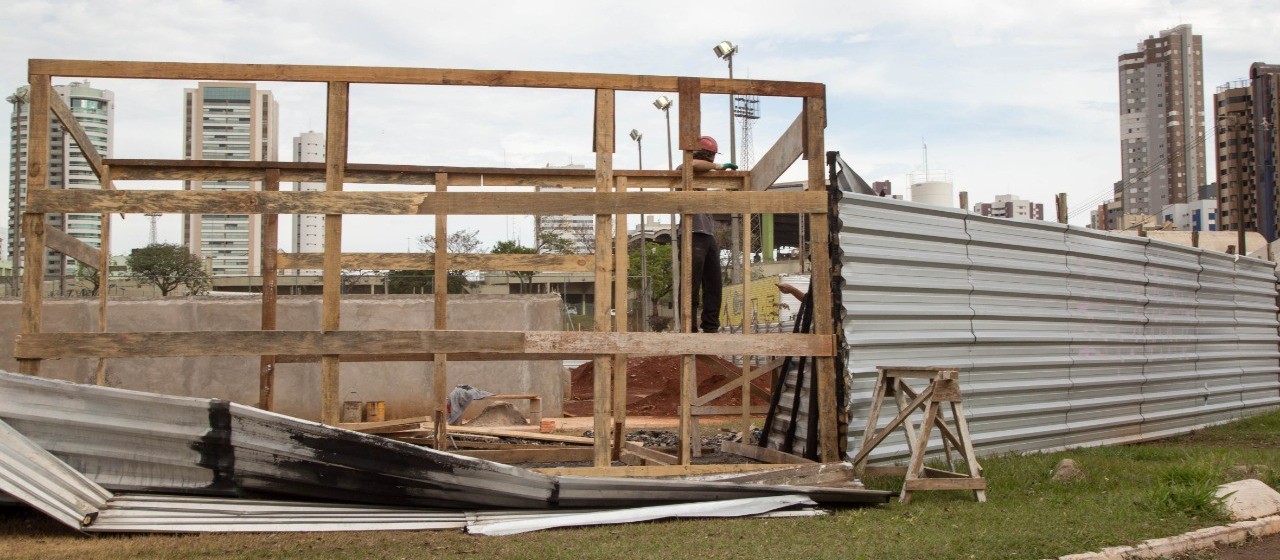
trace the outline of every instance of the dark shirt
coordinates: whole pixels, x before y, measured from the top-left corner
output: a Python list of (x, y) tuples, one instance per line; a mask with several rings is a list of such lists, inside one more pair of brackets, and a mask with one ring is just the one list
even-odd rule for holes
[(693, 233), (700, 233), (708, 235), (714, 235), (714, 221), (710, 214), (692, 214), (691, 228)]

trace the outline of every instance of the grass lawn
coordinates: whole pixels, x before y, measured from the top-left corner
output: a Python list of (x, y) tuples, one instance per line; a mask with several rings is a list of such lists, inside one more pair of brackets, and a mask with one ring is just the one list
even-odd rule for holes
[[(1205, 493), (1226, 480), (1225, 469), (1234, 464), (1265, 465), (1273, 472), (1265, 481), (1275, 487), (1280, 481), (1280, 411), (1185, 436), (1146, 444), (1041, 454), (988, 457), (983, 462), (991, 485), (987, 504), (976, 504), (968, 492), (917, 492), (912, 504), (838, 511), (827, 517), (796, 519), (749, 519), (674, 521), (549, 531), (510, 537), (472, 537), (456, 531), (374, 533), (80, 536), (31, 511), (16, 509), (0, 510), (0, 558), (116, 558), (120, 557), (209, 558), (438, 558), (479, 557), (505, 560), (523, 558), (605, 558), (613, 560), (640, 558), (838, 558), (843, 559), (1046, 558), (1171, 535), (1227, 521), (1215, 514)], [(1075, 459), (1087, 476), (1083, 482), (1063, 484), (1049, 481), (1052, 468), (1064, 456)], [(897, 489), (898, 479), (866, 480), (870, 488)]]

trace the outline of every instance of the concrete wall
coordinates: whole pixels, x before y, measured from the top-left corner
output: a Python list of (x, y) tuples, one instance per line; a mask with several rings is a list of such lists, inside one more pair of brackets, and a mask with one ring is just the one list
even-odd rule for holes
[[(258, 356), (220, 356), (187, 358), (117, 359), (107, 361), (107, 381), (109, 386), (174, 395), (226, 399), (245, 404), (258, 403)], [(260, 325), (261, 310), (259, 297), (112, 300), (108, 312), (110, 332), (256, 330)], [(388, 419), (428, 414), (432, 400), (432, 363), (390, 362), (342, 364), (340, 393), (343, 400), (386, 401)], [(561, 330), (561, 299), (554, 295), (458, 296), (449, 297), (449, 324), (452, 329), (518, 331)], [(450, 362), (449, 386), (465, 383), (497, 393), (533, 393), (543, 396), (544, 417), (560, 417), (564, 394), (562, 379), (564, 370), (559, 360), (530, 361)], [(342, 330), (426, 330), (433, 325), (433, 304), (429, 296), (345, 296), (341, 308)], [(318, 421), (320, 412), (320, 365), (314, 364), (279, 364), (276, 379), (275, 411)], [(43, 308), (44, 332), (79, 332), (96, 330), (97, 300), (47, 300)], [(279, 330), (315, 330), (320, 327), (321, 303), (319, 296), (281, 296), (278, 308)], [(12, 343), (19, 329), (20, 300), (0, 298), (0, 369), (17, 372)], [(43, 361), (41, 376), (92, 384), (97, 360), (66, 360)], [(517, 407), (526, 411), (527, 402), (515, 401)]]

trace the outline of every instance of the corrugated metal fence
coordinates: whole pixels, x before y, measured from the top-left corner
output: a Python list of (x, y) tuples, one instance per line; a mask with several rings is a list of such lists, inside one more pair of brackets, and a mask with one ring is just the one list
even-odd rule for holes
[[(1045, 222), (1010, 221), (876, 197), (846, 194), (839, 211), (843, 223), (845, 332), (850, 346), (849, 366), (854, 376), (849, 450), (860, 445), (877, 365), (958, 366), (971, 430), (980, 454), (1117, 443), (1168, 436), (1280, 407), (1280, 338), (1277, 331), (1277, 275), (1272, 263), (1136, 237), (1110, 235), (1093, 230)], [(872, 456), (875, 461), (905, 458), (905, 441), (898, 435), (882, 444)]]

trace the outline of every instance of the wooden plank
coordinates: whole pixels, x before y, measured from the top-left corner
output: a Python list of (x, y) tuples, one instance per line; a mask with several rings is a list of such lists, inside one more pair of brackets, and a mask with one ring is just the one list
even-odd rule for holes
[(747, 464), (699, 464), (697, 465), (670, 465), (607, 467), (563, 467), (530, 469), (536, 472), (547, 475), (558, 476), (621, 477), (630, 478), (652, 478), (729, 473), (740, 473), (775, 470), (791, 465)]
[[(344, 170), (344, 182), (389, 185), (434, 185), (435, 174), (447, 173), (451, 186), (486, 187), (562, 187), (595, 188), (594, 169), (506, 168), (372, 164), (349, 163)], [(179, 179), (213, 181), (247, 181), (262, 180), (267, 168), (279, 168), (282, 173), (281, 181), (298, 182), (325, 182), (325, 165), (321, 162), (277, 162), (233, 160), (105, 159), (105, 163), (115, 166), (115, 180), (170, 180)], [(679, 188), (680, 172), (665, 170), (615, 170), (615, 175), (629, 177), (629, 188)], [(695, 190), (741, 190), (743, 181), (750, 173), (738, 171), (726, 171), (697, 177), (694, 184)]]
[(49, 99), (50, 103), (50, 108), (61, 124), (64, 131), (71, 136), (76, 146), (81, 152), (92, 171), (100, 179), (102, 188), (112, 190), (114, 186), (109, 179), (103, 180), (103, 159), (70, 109), (59, 95), (51, 95)]
[[(524, 254), (455, 254), (449, 254), (450, 266), (456, 270), (562, 272), (583, 272), (593, 270), (593, 255), (585, 254), (562, 255)], [(432, 270), (436, 267), (434, 253), (343, 253), (340, 258), (343, 269), (387, 270)], [(323, 253), (279, 253), (278, 260), (278, 269), (319, 269), (323, 264)]]
[(47, 248), (60, 252), (84, 265), (97, 269), (100, 265), (102, 258), (99, 250), (68, 234), (64, 231), (55, 227), (47, 227), (45, 231), (46, 237), (45, 243)]
[[(343, 190), (344, 181), (343, 172), (346, 165), (349, 99), (349, 86), (346, 82), (334, 81), (328, 83), (326, 135), (326, 194), (335, 194)], [(332, 332), (340, 329), (341, 269), (340, 256), (341, 250), (342, 216), (340, 212), (315, 212), (325, 214), (325, 225), (321, 331)], [(340, 414), (340, 362), (335, 354), (322, 355), (321, 372), (322, 422), (333, 425), (338, 422)]]
[(624, 451), (648, 462), (660, 465), (673, 465), (678, 464), (678, 457), (652, 449), (643, 446), (635, 442), (624, 442), (622, 445)]
[[(45, 214), (31, 210), (30, 195), (47, 192), (49, 167), (50, 127), (50, 107), (51, 85), (50, 76), (33, 72), (29, 75), (27, 171), (27, 207), (21, 219), (23, 252), (22, 281), (22, 305), (20, 333), (27, 334), (40, 333), (42, 323), (42, 301), (44, 286), (46, 231)], [(19, 372), (37, 376), (41, 362), (37, 359), (19, 359)]]
[(754, 191), (763, 191), (775, 183), (799, 158), (804, 150), (803, 139), (803, 133), (804, 113), (802, 112), (793, 122), (777, 141), (752, 167), (750, 179), (750, 189)]
[[(111, 214), (100, 214), (100, 222), (101, 226), (99, 250), (98, 252), (99, 260), (96, 267), (98, 282), (98, 310), (97, 331), (101, 333), (107, 331), (107, 314), (108, 298), (110, 290), (110, 260)], [(96, 365), (95, 376), (95, 384), (101, 386), (106, 385), (106, 359), (99, 358)], [(109, 183), (111, 174), (110, 166), (103, 166), (101, 173), (101, 180), (105, 183)]]
[(354, 431), (365, 431), (375, 429), (401, 426), (416, 425), (431, 421), (431, 416), (418, 416), (414, 417), (373, 422), (345, 423), (341, 423), (336, 426), (338, 427)]
[[(696, 353), (681, 354), (679, 417), (679, 443), (678, 456), (680, 465), (691, 465), (693, 446), (701, 443), (692, 441), (694, 429), (692, 409), (692, 400), (696, 395)], [(679, 310), (676, 323), (680, 332), (696, 333), (698, 329), (692, 307), (692, 221), (689, 213), (681, 215), (679, 248), (680, 260), (679, 274), (680, 294)], [(683, 177), (685, 191), (689, 190), (693, 178), (692, 151), (682, 148), (683, 160), (681, 169)], [(689, 92), (681, 91), (681, 124), (682, 146), (685, 127), (686, 116), (683, 106), (686, 101), (697, 107), (697, 95), (685, 95)]]
[(30, 211), (40, 213), (141, 213), (196, 214), (226, 213), (239, 214), (306, 214), (425, 215), (446, 211), (452, 215), (586, 215), (641, 213), (809, 213), (826, 212), (826, 193), (784, 192), (561, 192), (542, 193), (502, 192), (458, 192), (436, 193), (304, 191), (272, 192), (240, 191), (135, 191), (65, 190), (59, 189), (32, 193), (29, 202)]
[(718, 333), (709, 334), (530, 331), (413, 330), (395, 331), (255, 331), (144, 332), (112, 333), (33, 333), (20, 335), (15, 342), (15, 357), (26, 359), (109, 357), (186, 357), (220, 355), (300, 354), (305, 355), (361, 355), (431, 353), (486, 353), (508, 355), (500, 359), (511, 360), (513, 355), (535, 358), (541, 355), (560, 356), (570, 355), (581, 356), (622, 353), (643, 356), (686, 354), (730, 354), (740, 349), (758, 354), (788, 351), (797, 355), (832, 355), (834, 338), (830, 335), (768, 333), (749, 335)]
[[(629, 266), (628, 255), (629, 234), (628, 229), (628, 215), (616, 215), (614, 238), (613, 291), (614, 311), (614, 331), (625, 332), (629, 330), (628, 287)], [(613, 354), (612, 406), (613, 424), (612, 459), (619, 460), (624, 446), (627, 398), (627, 366), (628, 356), (624, 354)], [(628, 179), (624, 177), (615, 178), (614, 190), (623, 192), (627, 190)]]
[(844, 462), (836, 463), (811, 463), (775, 470), (717, 479), (722, 482), (727, 482), (753, 484), (818, 486), (850, 483), (855, 481), (857, 477), (856, 471), (850, 463)]
[(701, 116), (700, 107), (700, 96), (703, 91), (701, 80), (697, 78), (680, 78), (677, 83), (679, 136), (678, 137), (678, 149), (685, 151), (691, 151), (699, 149)]
[[(722, 366), (721, 369), (729, 379), (705, 394), (697, 396), (692, 403), (696, 406), (704, 405), (726, 394), (735, 388), (740, 388), (744, 377)], [(770, 393), (750, 383), (750, 381), (770, 371), (770, 368), (750, 369), (745, 379), (748, 389), (765, 398), (770, 398)], [(735, 381), (740, 381), (735, 387)], [(716, 365), (720, 365), (717, 361)]]
[(537, 449), (508, 449), (486, 450), (451, 450), (451, 454), (483, 459), (506, 464), (527, 463), (555, 463), (588, 461), (592, 459), (593, 449), (584, 447), (546, 447)]
[(482, 435), (538, 441), (583, 445), (591, 446), (594, 442), (593, 438), (555, 434), (548, 434), (536, 432), (524, 432), (507, 428), (480, 428), (461, 426), (453, 426), (450, 431), (466, 434)]
[(776, 464), (809, 464), (816, 462), (774, 449), (765, 448), (732, 441), (724, 441), (721, 445), (721, 451), (738, 455), (759, 461)]
[[(697, 405), (691, 407), (691, 414), (694, 416), (728, 416), (740, 414), (741, 408), (737, 406), (721, 406)], [(749, 408), (749, 413), (759, 415), (768, 413), (768, 405), (756, 405)]]
[[(567, 72), (450, 69), (430, 68), (260, 64), (197, 63), (31, 59), (28, 64), (31, 73), (65, 77), (224, 81), (321, 82), (339, 81), (352, 83), (437, 85), (576, 89), (600, 89), (647, 92), (668, 92), (677, 90), (678, 77), (664, 76)], [(716, 94), (750, 94), (762, 96), (805, 97), (825, 94), (825, 87), (819, 83), (757, 80), (701, 78), (701, 91)]]
[[(611, 223), (612, 217), (610, 212), (597, 212), (595, 218), (594, 319), (594, 331), (599, 332), (612, 331), (610, 317), (613, 306), (611, 279), (613, 271), (611, 239)], [(612, 412), (612, 361), (610, 356), (598, 353), (594, 359), (593, 402), (595, 447), (594, 464), (597, 468), (610, 465), (613, 457), (610, 431), (613, 427)], [(615, 92), (607, 89), (596, 89), (595, 96), (594, 149), (596, 153), (596, 192), (607, 194), (613, 190), (613, 162), (615, 127)]]
[[(441, 212), (435, 215), (434, 234), (435, 245), (433, 256), (433, 328), (438, 331), (447, 329), (448, 269), (450, 258), (447, 247), (448, 235), (447, 214)], [(433, 358), (432, 380), (434, 405), (433, 409), (435, 449), (444, 449), (447, 444), (448, 424), (448, 402), (447, 353), (436, 353)], [(436, 193), (446, 192), (448, 185), (448, 174), (440, 173), (435, 176)]]
[[(277, 329), (278, 275), (278, 215), (267, 214), (262, 217), (262, 252), (261, 261), (262, 283), (261, 328), (265, 331)], [(272, 355), (261, 355), (259, 361), (259, 394), (258, 407), (267, 410), (274, 410), (274, 389), (276, 358)], [(280, 181), (280, 173), (278, 169), (268, 169), (263, 182), (263, 190), (269, 192), (279, 191)]]
[[(821, 214), (811, 214), (809, 222), (812, 251), (811, 261), (815, 279), (811, 284), (814, 306), (814, 333), (824, 335), (834, 333), (835, 321), (832, 313), (833, 297), (830, 281), (816, 281), (820, 274), (825, 275), (831, 268), (828, 231), (829, 227), (826, 214), (831, 209), (827, 209)], [(840, 457), (835, 381), (836, 371), (834, 358), (817, 358), (816, 363), (818, 402), (818, 440), (819, 456), (822, 462), (834, 462)], [(806, 153), (808, 167), (807, 190), (813, 193), (826, 193), (826, 169), (823, 155), (825, 118), (825, 99), (821, 97), (811, 97), (805, 99), (804, 110), (807, 136)]]

